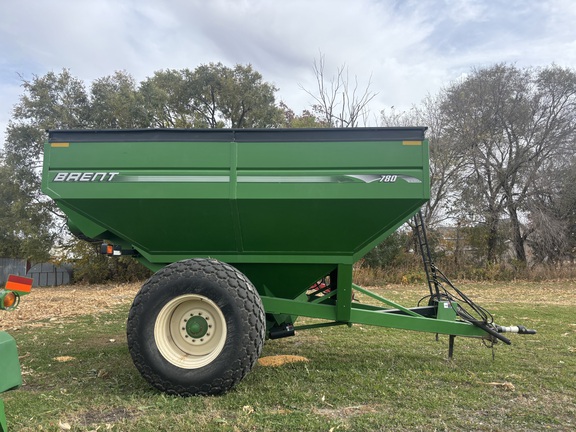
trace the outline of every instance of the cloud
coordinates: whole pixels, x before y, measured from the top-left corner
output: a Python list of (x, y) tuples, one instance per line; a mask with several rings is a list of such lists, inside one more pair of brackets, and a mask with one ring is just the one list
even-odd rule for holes
[(379, 94), (372, 105), (375, 114), (384, 106), (408, 107), (469, 71), (474, 66), (485, 66), (499, 62), (512, 62), (522, 67), (555, 64), (576, 67), (576, 37), (572, 26), (576, 19), (576, 3), (570, 0), (527, 1), (523, 0), (431, 0), (427, 1), (407, 0), (314, 0), (275, 1), (271, 0), (171, 0), (160, 2), (153, 0), (98, 0), (88, 1), (66, 0), (28, 0), (7, 3), (0, 18), (0, 48), (3, 56), (0, 62), (0, 139), (20, 90), (20, 76), (29, 79), (34, 75), (69, 68), (72, 74), (88, 82), (123, 69), (140, 81), (161, 69), (191, 68), (211, 62), (221, 62), (227, 65), (251, 63), (267, 80), (281, 89), (277, 95), (296, 111), (306, 108), (312, 100), (298, 85), (314, 90), (313, 60), (325, 55), (327, 73), (335, 73), (338, 67), (346, 63), (351, 77), (357, 76), (362, 88), (371, 77), (371, 89)]

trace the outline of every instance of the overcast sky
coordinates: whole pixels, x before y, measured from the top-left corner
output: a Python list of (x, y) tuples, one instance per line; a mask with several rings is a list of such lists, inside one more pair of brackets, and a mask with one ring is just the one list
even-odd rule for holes
[(474, 68), (501, 62), (514, 63), (521, 67), (555, 64), (576, 68), (576, 0), (206, 0), (0, 0), (0, 143), (4, 141), (4, 130), (21, 93), (20, 82), (51, 71), (60, 72), (64, 67), (86, 82), (124, 70), (140, 81), (161, 69), (194, 68), (201, 64), (221, 62), (228, 66), (250, 63), (265, 79), (278, 87), (277, 100), (284, 100), (296, 113), (310, 106), (312, 100), (299, 86), (314, 90), (313, 60), (323, 53), (327, 72), (331, 74), (341, 65), (347, 64), (351, 78), (356, 75), (363, 86), (372, 77), (371, 91), (379, 93), (370, 107), (374, 117), (383, 108), (393, 106), (402, 109), (418, 103), (429, 93), (433, 94)]

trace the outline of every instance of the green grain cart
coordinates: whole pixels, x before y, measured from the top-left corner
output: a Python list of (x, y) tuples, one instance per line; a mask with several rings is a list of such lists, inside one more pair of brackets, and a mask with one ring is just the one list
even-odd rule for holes
[[(508, 330), (473, 316), (445, 290), (433, 264), (425, 259), (431, 294), (427, 305), (409, 309), (358, 287), (352, 283), (353, 264), (416, 214), (429, 197), (428, 145), (423, 127), (403, 128), (305, 129), (115, 130), (50, 130), (44, 158), (43, 189), (67, 215), (70, 231), (83, 238), (104, 241), (102, 252), (111, 255), (130, 255), (155, 272), (135, 297), (127, 323), (128, 346), (134, 363), (145, 379), (158, 389), (174, 395), (219, 394), (232, 388), (253, 368), (261, 352), (264, 339), (288, 336), (303, 328), (356, 323), (445, 334), (459, 336), (507, 340), (499, 333)], [(380, 300), (381, 307), (353, 301), (353, 290)], [(317, 324), (295, 327), (297, 316), (320, 318)]]

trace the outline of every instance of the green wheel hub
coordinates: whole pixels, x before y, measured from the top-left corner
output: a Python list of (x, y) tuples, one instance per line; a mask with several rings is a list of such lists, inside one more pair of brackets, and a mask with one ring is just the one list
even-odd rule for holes
[(186, 331), (189, 336), (196, 339), (204, 337), (207, 334), (209, 326), (207, 320), (203, 316), (197, 315), (191, 317), (187, 320), (186, 327)]

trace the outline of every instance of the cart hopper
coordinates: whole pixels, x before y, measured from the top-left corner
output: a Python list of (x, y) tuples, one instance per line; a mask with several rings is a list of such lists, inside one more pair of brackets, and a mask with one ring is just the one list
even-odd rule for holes
[(71, 229), (90, 238), (108, 240), (126, 250), (134, 250), (149, 268), (156, 270), (172, 262), (193, 257), (210, 257), (229, 263), (242, 270), (261, 292), (268, 289), (277, 296), (294, 298), (340, 263), (351, 263), (358, 260), (414, 214), (429, 197), (428, 151), (423, 128), (363, 129), (253, 130), (142, 130), (116, 131), (52, 131), (46, 148), (44, 190), (68, 216)]

